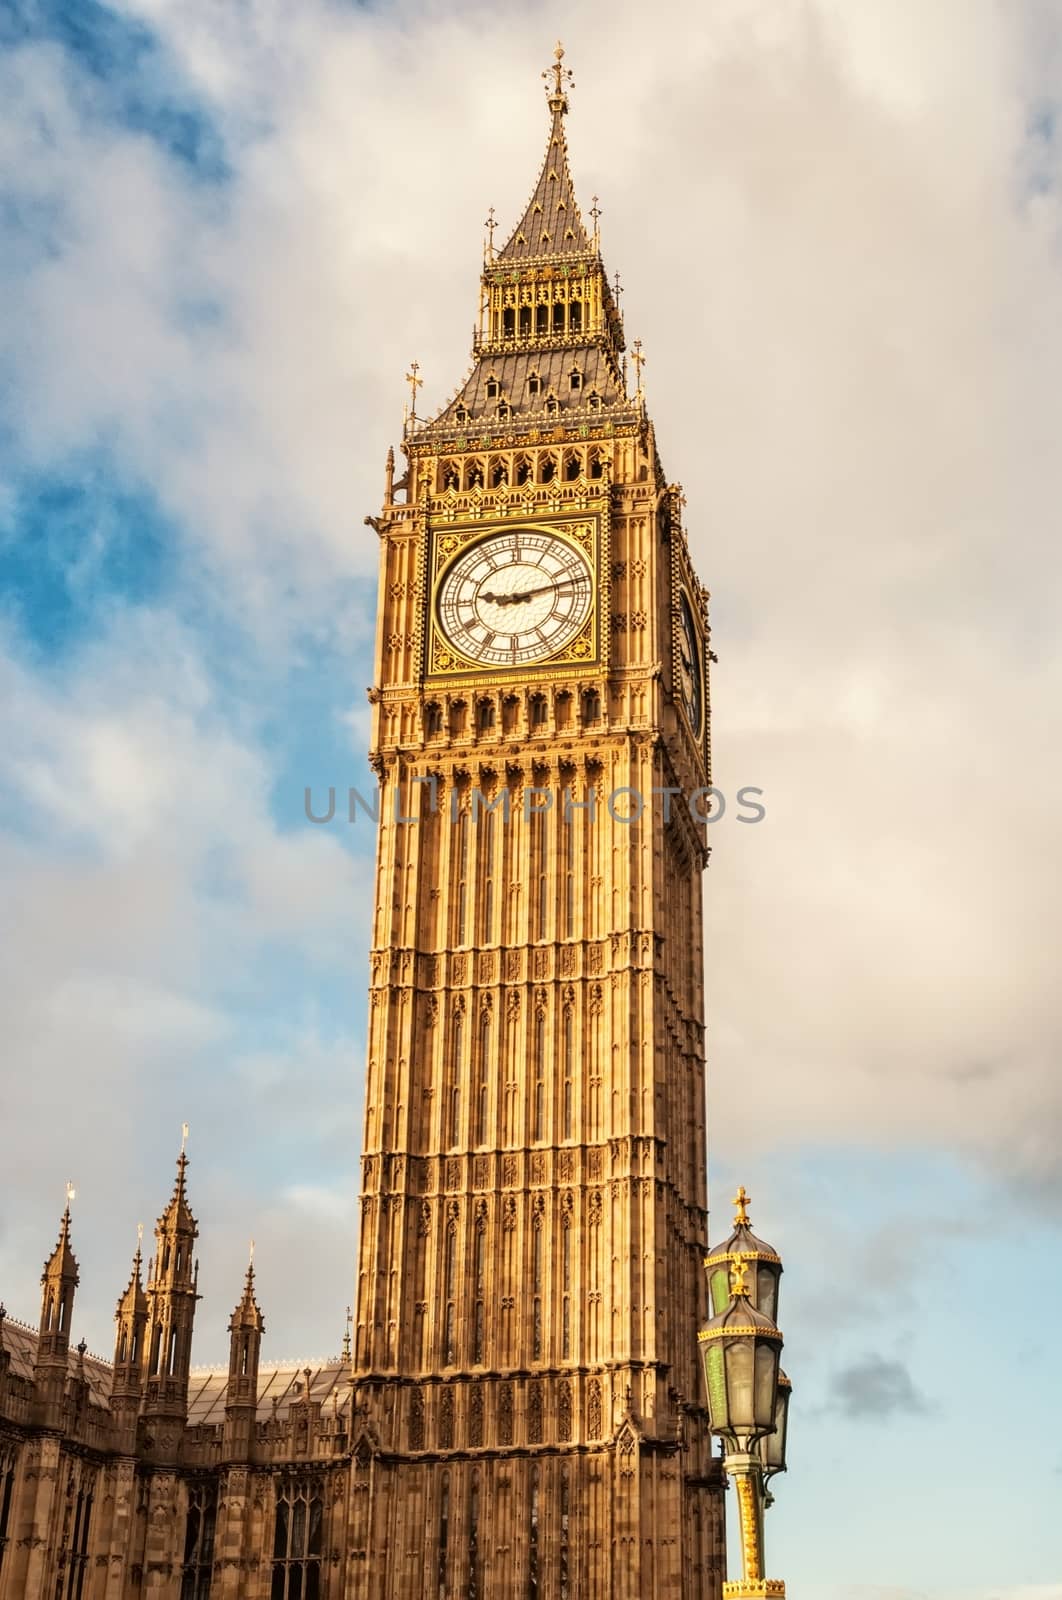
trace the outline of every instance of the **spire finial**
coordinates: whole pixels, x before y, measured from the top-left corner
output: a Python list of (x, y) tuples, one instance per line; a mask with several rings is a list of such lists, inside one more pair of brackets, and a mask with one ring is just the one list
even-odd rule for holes
[(593, 241), (595, 248), (599, 246), (600, 242), (600, 236), (599, 219), (601, 215), (601, 209), (599, 205), (599, 198), (596, 194), (592, 196), (592, 205), (589, 214), (593, 221), (594, 226), (593, 237)]
[(182, 1158), (186, 1152), (186, 1146), (189, 1134), (189, 1123), (186, 1121), (182, 1123), (182, 1134), (180, 1152)]
[(255, 1249), (255, 1241), (252, 1236), (249, 1242), (249, 1267), (253, 1269)]
[(409, 384), (411, 393), (411, 402), (406, 412), (405, 422), (411, 426), (417, 419), (416, 410), (415, 411), (417, 389), (423, 385), (424, 380), (419, 377), (419, 364), (415, 359), (411, 364), (410, 370), (406, 375), (405, 381)]
[(489, 209), (488, 216), (484, 224), (488, 232), (488, 237), (485, 252), (485, 259), (489, 262), (494, 261), (495, 252), (493, 240), (497, 224), (494, 208), (492, 204)]
[(748, 1226), (748, 1206), (751, 1201), (751, 1197), (746, 1191), (742, 1184), (731, 1202), (737, 1207), (734, 1220), (737, 1226)]
[(633, 341), (631, 352), (631, 360), (636, 370), (636, 379), (637, 389), (636, 398), (641, 399), (643, 394), (642, 383), (642, 369), (646, 360), (640, 338)]
[(342, 1355), (343, 1361), (349, 1361), (351, 1357), (351, 1343), (352, 1309), (349, 1304), (345, 1310), (345, 1328), (343, 1340)]
[(552, 90), (547, 98), (551, 111), (565, 113), (569, 107), (564, 87), (574, 87), (574, 79), (571, 70), (562, 66), (565, 51), (562, 43), (558, 40), (554, 52), (554, 62), (551, 67), (543, 71), (542, 76), (548, 83), (550, 78), (553, 78)]
[(65, 1188), (66, 1204), (66, 1210), (68, 1215), (71, 1202), (76, 1198), (76, 1188), (72, 1181), (67, 1181)]

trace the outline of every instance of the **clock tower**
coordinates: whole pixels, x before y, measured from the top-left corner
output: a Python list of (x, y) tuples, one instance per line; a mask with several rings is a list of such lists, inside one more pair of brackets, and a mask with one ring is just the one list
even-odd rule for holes
[(381, 568), (371, 751), (380, 789), (355, 1340), (354, 1558), (345, 1593), (367, 1600), (473, 1597), (477, 1600), (634, 1600), (720, 1597), (725, 1568), (721, 1464), (711, 1454), (696, 1335), (708, 1312), (702, 1260), (707, 1247), (702, 903), (709, 740), (707, 595), (690, 564), (679, 487), (665, 478), (642, 390), (640, 346), (629, 385), (622, 318), (601, 259), (596, 201), (586, 223), (575, 200), (565, 136), (567, 77), (560, 48), (548, 74), (550, 125), (544, 163), (524, 214), (503, 248), (487, 247), (471, 375), (432, 421), (417, 417), (415, 366), (400, 483), (390, 455), (379, 533)]

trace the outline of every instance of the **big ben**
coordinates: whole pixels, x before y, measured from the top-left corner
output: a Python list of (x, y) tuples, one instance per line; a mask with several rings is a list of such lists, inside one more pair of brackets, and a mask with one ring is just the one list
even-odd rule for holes
[(629, 376), (622, 319), (602, 261), (596, 205), (585, 220), (575, 198), (566, 142), (567, 76), (559, 49), (547, 82), (549, 129), (545, 158), (526, 211), (503, 247), (486, 249), (472, 371), (451, 402), (430, 421), (416, 417), (417, 370), (399, 483), (390, 458), (379, 531), (381, 567), (371, 752), (380, 792), (353, 1376), (355, 1385), (352, 1594), (367, 1600), (470, 1596), (478, 1600), (607, 1600), (720, 1596), (724, 1569), (722, 1472), (712, 1450), (697, 1358), (697, 1329), (708, 1314), (702, 1259), (707, 1251), (702, 876), (707, 857), (703, 798), (710, 783), (707, 596), (690, 563), (680, 488), (665, 477), (633, 350)]

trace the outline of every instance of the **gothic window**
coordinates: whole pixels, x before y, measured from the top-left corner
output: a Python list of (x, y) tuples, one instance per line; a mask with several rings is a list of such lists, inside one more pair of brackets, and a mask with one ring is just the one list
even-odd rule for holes
[(566, 312), (566, 308), (563, 302), (558, 301), (553, 305), (552, 312), (552, 320), (553, 332), (563, 334), (565, 330)]
[(570, 1493), (568, 1468), (563, 1466), (560, 1473), (560, 1524), (559, 1557), (559, 1600), (569, 1600), (570, 1568)]
[(497, 413), (498, 419), (502, 421), (506, 421), (510, 419), (512, 415), (512, 410), (509, 404), (502, 402), (498, 404)]
[(549, 483), (553, 481), (556, 475), (557, 467), (556, 457), (548, 454), (541, 457), (540, 468), (540, 481), (544, 483)]
[(581, 389), (582, 383), (582, 375), (577, 369), (573, 369), (569, 375), (569, 386), (571, 391), (577, 391)]
[[(573, 1036), (574, 1028), (571, 1007), (566, 1007), (564, 1017), (563, 1068), (564, 1072), (563, 1089), (563, 1139), (572, 1139), (573, 1089)], [(568, 835), (570, 851), (574, 849), (574, 839), (571, 826), (569, 826)], [(569, 873), (570, 880), (573, 875)]]
[(544, 1078), (546, 1049), (546, 1018), (540, 1010), (535, 1017), (535, 1078), (533, 1086), (532, 1121), (532, 1140), (539, 1141), (544, 1138), (545, 1088)]
[(0, 1449), (0, 1574), (3, 1570), (4, 1554), (8, 1541), (15, 1472), (15, 1454), (13, 1445)]
[(588, 398), (589, 409), (594, 412), (601, 410), (601, 396), (595, 391), (591, 391)]
[(482, 1364), (484, 1360), (485, 1227), (485, 1219), (477, 1219), (475, 1236), (473, 1273), (475, 1296), (473, 1327), (473, 1364)]
[(507, 462), (503, 459), (499, 458), (492, 463), (490, 471), (490, 486), (495, 489), (507, 486), (509, 479)]
[(64, 1546), (60, 1560), (60, 1572), (65, 1564), (65, 1586), (61, 1576), (57, 1585), (57, 1594), (65, 1595), (65, 1600), (82, 1600), (87, 1591), (86, 1577), (89, 1560), (89, 1536), (93, 1497), (89, 1489), (72, 1477), (68, 1483), (66, 1519), (64, 1526)]
[(450, 1067), (450, 1079), (447, 1112), (449, 1125), (448, 1132), (448, 1141), (450, 1148), (455, 1148), (459, 1141), (460, 1103), (460, 1082), (462, 1070), (463, 1018), (458, 1014), (453, 1021), (453, 1026)]
[(185, 1535), (185, 1543), (180, 1600), (208, 1600), (211, 1582), (216, 1514), (216, 1494), (213, 1485), (193, 1484), (189, 1490), (189, 1503)]
[(479, 731), (484, 732), (493, 729), (495, 721), (495, 706), (493, 700), (485, 699), (480, 701), (477, 710), (477, 718)]
[(462, 807), (456, 822), (455, 860), (456, 872), (453, 935), (455, 944), (465, 944), (467, 935), (467, 915), (469, 860), (469, 836), (468, 811)]
[(441, 486), (443, 490), (450, 489), (459, 489), (460, 477), (458, 464), (452, 460), (442, 463), (441, 472)]
[(473, 458), (467, 465), (465, 479), (466, 489), (483, 488), (484, 479), (483, 464), (481, 460)]
[(480, 1025), (478, 1084), (476, 1110), (476, 1129), (475, 1144), (481, 1144), (485, 1142), (487, 1134), (487, 1111), (491, 1032), (491, 1020), (489, 1012), (484, 1012)]
[(493, 928), (494, 892), (494, 824), (493, 813), (489, 812), (484, 814), (479, 822), (483, 880), (482, 929), (485, 941), (490, 942)]
[(457, 1221), (452, 1217), (448, 1219), (444, 1251), (443, 1284), (445, 1303), (443, 1335), (443, 1363), (448, 1366), (455, 1365), (457, 1357), (456, 1348), (455, 1306), (454, 1299)]
[(528, 391), (530, 396), (538, 396), (541, 390), (541, 379), (537, 373), (532, 373), (528, 380)]
[(536, 333), (543, 336), (549, 332), (549, 307), (545, 304), (539, 304), (536, 308)]
[(441, 735), (443, 727), (443, 715), (442, 708), (437, 702), (430, 702), (425, 707), (425, 730), (427, 737), (433, 737)]
[(519, 317), (519, 332), (522, 337), (530, 336), (532, 329), (531, 318), (532, 320), (531, 306), (525, 305), (520, 308)]
[(529, 1520), (528, 1535), (528, 1586), (527, 1593), (530, 1600), (536, 1600), (540, 1592), (539, 1587), (539, 1478), (537, 1466), (531, 1466), (530, 1472)]
[(503, 310), (503, 336), (507, 338), (512, 337), (515, 332), (515, 309), (508, 307)]
[(469, 414), (467, 408), (463, 405), (459, 405), (455, 411), (455, 420), (460, 424), (465, 424), (468, 420)]
[(579, 479), (581, 471), (581, 462), (579, 453), (575, 451), (566, 452), (564, 463), (564, 477), (566, 481), (573, 482)]
[(500, 386), (498, 380), (493, 376), (489, 376), (486, 382), (486, 392), (487, 398), (494, 399), (498, 398), (500, 391)]
[(522, 455), (516, 460), (516, 485), (524, 485), (532, 481), (533, 473), (532, 464), (530, 458)]
[(530, 706), (530, 719), (532, 727), (541, 728), (546, 725), (548, 714), (548, 703), (544, 694), (536, 694), (531, 697)]
[(559, 403), (555, 395), (552, 394), (547, 398), (545, 407), (547, 414), (554, 417), (558, 412), (559, 408)]
[(555, 708), (555, 716), (557, 727), (562, 728), (569, 726), (571, 719), (571, 694), (567, 691), (562, 691), (556, 695)]
[(446, 1570), (449, 1550), (450, 1482), (449, 1472), (443, 1472), (440, 1493), (438, 1556), (437, 1579), (439, 1597), (445, 1597), (448, 1591)]
[(589, 475), (591, 479), (600, 479), (603, 477), (604, 469), (603, 457), (599, 451), (593, 451), (590, 456), (589, 467)]
[(541, 1360), (543, 1336), (542, 1327), (542, 1300), (543, 1278), (542, 1251), (543, 1246), (541, 1216), (535, 1215), (532, 1233), (532, 1278), (533, 1300), (532, 1337), (532, 1360)]
[(583, 720), (587, 723), (597, 722), (600, 718), (601, 710), (599, 693), (595, 690), (589, 690), (584, 693), (583, 700)]
[(460, 736), (465, 732), (467, 720), (467, 705), (462, 699), (452, 702), (450, 710), (450, 731), (453, 736)]
[(582, 326), (582, 305), (581, 301), (576, 300), (571, 303), (569, 310), (569, 328), (572, 333), (577, 333), (581, 332)]
[(282, 1481), (278, 1486), (274, 1538), (271, 1600), (319, 1600), (321, 1589), (321, 1571), (323, 1547), (323, 1485), (319, 1479)]
[(479, 1600), (480, 1590), (479, 1584), (480, 1574), (479, 1549), (479, 1474), (473, 1472), (470, 1490), (469, 1535), (469, 1558), (468, 1579), (466, 1592), (467, 1600)]

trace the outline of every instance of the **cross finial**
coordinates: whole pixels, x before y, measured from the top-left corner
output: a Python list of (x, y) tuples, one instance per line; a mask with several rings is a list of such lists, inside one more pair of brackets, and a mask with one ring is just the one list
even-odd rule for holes
[(180, 1152), (182, 1156), (185, 1154), (186, 1146), (189, 1134), (189, 1126), (188, 1122), (182, 1122), (182, 1135)]
[(642, 397), (642, 369), (646, 360), (640, 338), (633, 341), (631, 352), (631, 359), (636, 371), (637, 396)]
[(417, 421), (415, 408), (417, 389), (423, 385), (423, 379), (419, 377), (419, 364), (415, 359), (411, 364), (410, 370), (407, 374), (405, 381), (409, 384), (411, 393), (411, 403), (406, 417), (409, 422)]
[(748, 1296), (748, 1285), (747, 1281), (748, 1267), (744, 1261), (738, 1259), (733, 1262), (730, 1269), (730, 1290), (732, 1297)]
[(138, 1251), (142, 1245), (144, 1230), (144, 1224), (140, 1221), (137, 1225), (137, 1229)]
[(487, 250), (486, 248), (487, 259), (492, 261), (494, 258), (494, 247), (493, 242), (494, 234), (497, 224), (494, 207), (490, 206), (487, 219), (485, 221), (484, 225), (488, 231)]
[(345, 1326), (342, 1355), (344, 1360), (349, 1360), (351, 1355), (351, 1343), (352, 1309), (349, 1304), (345, 1309)]
[(622, 293), (621, 279), (619, 271), (617, 270), (614, 277), (614, 282), (613, 289), (617, 307)]
[(601, 209), (599, 205), (599, 198), (596, 194), (592, 196), (592, 203), (589, 214), (593, 221), (594, 227), (593, 232), (594, 242), (596, 246), (599, 242), (600, 238), (599, 219), (601, 215)]
[(71, 1203), (76, 1197), (76, 1188), (72, 1181), (67, 1181), (65, 1188), (67, 1210)]
[(552, 77), (553, 83), (549, 101), (551, 109), (564, 111), (568, 110), (564, 86), (574, 87), (574, 79), (571, 70), (562, 66), (565, 51), (562, 43), (558, 40), (554, 52), (554, 65), (543, 71), (542, 76), (547, 82)]
[(253, 1268), (255, 1248), (255, 1242), (252, 1237), (249, 1242), (249, 1267)]
[(743, 1226), (748, 1225), (748, 1215), (747, 1208), (751, 1201), (751, 1197), (746, 1191), (742, 1184), (733, 1199), (736, 1210), (734, 1221), (736, 1225)]

